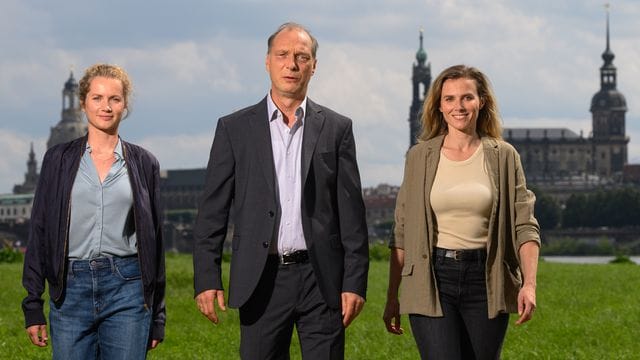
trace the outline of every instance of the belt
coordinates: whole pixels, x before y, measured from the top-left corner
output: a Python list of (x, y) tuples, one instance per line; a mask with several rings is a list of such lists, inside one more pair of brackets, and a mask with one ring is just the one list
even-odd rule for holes
[(269, 255), (269, 259), (270, 258), (277, 261), (281, 265), (285, 265), (298, 264), (307, 263), (309, 259), (308, 250), (298, 250), (291, 253), (285, 254), (275, 254)]
[(449, 258), (458, 261), (465, 261), (482, 260), (486, 259), (486, 249), (480, 249), (458, 250), (454, 250), (439, 248), (435, 248), (434, 254), (439, 257)]

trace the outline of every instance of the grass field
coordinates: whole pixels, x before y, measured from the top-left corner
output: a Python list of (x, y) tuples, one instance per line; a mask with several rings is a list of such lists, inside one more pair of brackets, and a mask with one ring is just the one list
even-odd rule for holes
[[(520, 327), (514, 326), (512, 318), (503, 352), (504, 359), (640, 359), (640, 265), (573, 265), (541, 262), (538, 279), (538, 308), (534, 320)], [(191, 257), (187, 255), (167, 255), (167, 298), (168, 319), (165, 342), (149, 354), (149, 359), (238, 359), (239, 333), (238, 314), (236, 310), (229, 310), (222, 315), (222, 322), (216, 327), (199, 314), (193, 302)], [(368, 301), (359, 318), (347, 330), (346, 359), (419, 359), (407, 320), (403, 317), (405, 332), (404, 336), (393, 336), (386, 333), (381, 319), (386, 293), (387, 262), (372, 262), (369, 280)], [(50, 359), (50, 348), (40, 349), (30, 344), (24, 332), (20, 302), (25, 293), (20, 284), (22, 264), (0, 264), (0, 359)], [(295, 338), (291, 351), (293, 360), (301, 358)]]

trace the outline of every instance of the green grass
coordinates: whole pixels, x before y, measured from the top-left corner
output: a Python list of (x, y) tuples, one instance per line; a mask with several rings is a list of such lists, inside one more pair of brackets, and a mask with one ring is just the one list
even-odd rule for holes
[[(512, 317), (503, 352), (504, 359), (636, 359), (640, 357), (640, 311), (637, 306), (640, 295), (640, 266), (628, 264), (586, 265), (561, 264), (541, 262), (538, 279), (538, 308), (534, 320), (517, 328)], [(193, 301), (191, 256), (186, 255), (167, 255), (168, 280), (167, 297), (168, 319), (165, 342), (149, 354), (149, 359), (238, 359), (239, 335), (238, 310), (230, 309), (221, 315), (221, 323), (215, 326), (199, 314)], [(386, 294), (387, 262), (376, 261), (371, 264), (369, 282), (368, 301), (359, 318), (346, 330), (346, 359), (419, 359), (411, 333), (407, 317), (402, 318), (405, 335), (396, 336), (386, 333), (381, 318)], [(0, 264), (0, 359), (50, 359), (50, 348), (41, 349), (31, 345), (25, 334), (20, 302), (25, 293), (20, 284), (22, 264)], [(291, 352), (293, 360), (301, 357), (295, 337)]]

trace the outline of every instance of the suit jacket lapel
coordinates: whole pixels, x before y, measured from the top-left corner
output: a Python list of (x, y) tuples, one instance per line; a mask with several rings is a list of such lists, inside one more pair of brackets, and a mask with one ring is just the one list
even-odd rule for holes
[(252, 140), (254, 151), (257, 151), (261, 168), (269, 186), (269, 190), (275, 193), (275, 175), (273, 155), (269, 123), (269, 116), (267, 113), (267, 106), (266, 97), (253, 108), (249, 121), (251, 126)]
[(321, 109), (314, 103), (311, 100), (307, 99), (307, 106), (305, 112), (305, 121), (303, 129), (302, 160), (301, 178), (302, 187), (306, 183), (306, 179), (309, 171), (311, 162), (320, 133), (324, 124), (325, 117), (324, 116)]

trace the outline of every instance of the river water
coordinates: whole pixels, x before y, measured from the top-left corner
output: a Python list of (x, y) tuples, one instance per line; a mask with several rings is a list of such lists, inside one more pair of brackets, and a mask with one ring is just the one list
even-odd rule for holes
[[(542, 256), (541, 258), (549, 262), (565, 263), (578, 264), (607, 264), (616, 257), (612, 256)], [(630, 256), (630, 259), (637, 264), (640, 264), (640, 256)]]

